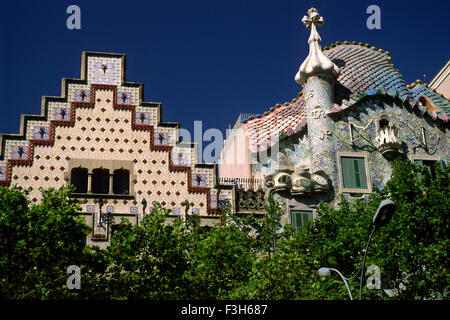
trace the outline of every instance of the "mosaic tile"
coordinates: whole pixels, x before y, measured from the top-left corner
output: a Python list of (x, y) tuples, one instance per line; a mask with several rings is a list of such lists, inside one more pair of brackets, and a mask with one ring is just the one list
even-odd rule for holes
[(191, 180), (193, 188), (194, 187), (210, 187), (210, 188), (214, 187), (213, 174), (214, 176), (213, 171), (212, 169), (204, 168), (194, 168), (192, 171)]
[(5, 166), (0, 166), (0, 180), (6, 180), (6, 175), (7, 167)]
[(138, 209), (136, 206), (131, 206), (130, 209), (130, 213), (134, 213), (133, 214), (137, 213)]
[[(69, 84), (68, 91), (68, 101), (71, 102), (88, 102), (90, 99), (91, 90), (89, 85), (73, 84)], [(84, 90), (84, 94), (82, 93)]]
[(172, 152), (172, 159), (173, 165), (187, 166), (191, 166), (193, 164), (192, 157), (192, 150), (190, 149), (177, 147), (173, 147)]
[(119, 86), (122, 82), (121, 75), (122, 72), (121, 67), (121, 58), (102, 57), (90, 56), (88, 58), (88, 69), (87, 74), (88, 78), (87, 80), (88, 84), (94, 83), (95, 84), (106, 84), (115, 85)]

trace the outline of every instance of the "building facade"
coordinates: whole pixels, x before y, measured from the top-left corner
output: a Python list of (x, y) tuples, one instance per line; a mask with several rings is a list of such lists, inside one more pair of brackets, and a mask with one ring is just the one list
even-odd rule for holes
[[(445, 163), (449, 161), (450, 141), (448, 115), (450, 111), (450, 100), (420, 80), (408, 85), (393, 64), (389, 52), (361, 43), (344, 41), (322, 48), (317, 28), (325, 22), (316, 9), (311, 8), (301, 22), (310, 30), (309, 45), (309, 54), (301, 65), (294, 80), (302, 86), (302, 90), (297, 97), (283, 104), (278, 104), (261, 114), (255, 115), (241, 114), (221, 153), (220, 174), (225, 181), (234, 182), (239, 187), (239, 181), (251, 181), (257, 188), (248, 188), (252, 194), (258, 188), (266, 197), (271, 194), (286, 205), (282, 222), (300, 226), (315, 216), (315, 207), (323, 200), (332, 204), (343, 195), (347, 198), (365, 197), (372, 192), (372, 185), (382, 189), (391, 176), (390, 161), (398, 157), (418, 162), (429, 167), (433, 172), (435, 162)], [(236, 201), (245, 207), (247, 190), (238, 191)], [(255, 208), (255, 213), (263, 208)]]
[(179, 124), (161, 121), (161, 103), (142, 101), (144, 85), (125, 81), (125, 55), (89, 52), (82, 53), (81, 79), (63, 79), (61, 97), (42, 97), (41, 115), (22, 115), (20, 134), (0, 134), (0, 186), (16, 186), (20, 189), (29, 191), (31, 201), (38, 202), (41, 197), (40, 188), (58, 188), (66, 184), (75, 185), (73, 197), (82, 201), (82, 215), (93, 229), (93, 233), (87, 238), (87, 244), (107, 245), (112, 226), (124, 218), (133, 223), (138, 223), (144, 213), (149, 213), (154, 200), (171, 209), (170, 219), (184, 219), (184, 213), (201, 215), (203, 225), (212, 225), (221, 221), (218, 209), (220, 200), (231, 199), (233, 186), (224, 186), (218, 193), (217, 184), (217, 165), (196, 162), (196, 145), (189, 143), (180, 143), (178, 134)]
[(285, 204), (285, 213), (281, 221), (299, 227), (314, 217), (316, 206), (323, 200), (332, 204), (343, 195), (348, 198), (363, 197), (372, 192), (372, 186), (383, 188), (391, 174), (390, 161), (398, 157), (421, 163), (433, 170), (433, 163), (449, 161), (450, 141), (448, 115), (450, 111), (449, 99), (419, 80), (407, 86), (400, 72), (393, 66), (389, 52), (356, 42), (337, 42), (323, 49), (317, 28), (325, 21), (313, 7), (301, 21), (310, 31), (309, 43), (310, 52), (298, 70), (294, 80), (303, 87), (298, 96), (282, 104), (278, 104), (261, 114), (241, 114), (226, 140), (218, 164), (196, 163), (196, 144), (179, 142), (179, 123), (163, 122), (161, 115), (161, 102), (143, 102), (143, 84), (126, 82), (125, 55), (93, 52), (82, 52), (81, 79), (63, 79), (61, 97), (42, 97), (41, 115), (22, 115), (20, 134), (0, 134), (0, 185), (29, 190), (31, 201), (39, 202), (41, 195), (40, 188), (58, 188), (66, 184), (73, 184), (76, 192), (71, 196), (81, 200), (81, 214), (93, 230), (86, 243), (107, 246), (112, 227), (123, 218), (137, 224), (151, 210), (152, 202), (156, 200), (171, 211), (169, 219), (184, 219), (186, 214), (200, 214), (202, 226), (221, 222), (220, 206), (227, 201), (234, 213), (262, 215), (269, 194)]

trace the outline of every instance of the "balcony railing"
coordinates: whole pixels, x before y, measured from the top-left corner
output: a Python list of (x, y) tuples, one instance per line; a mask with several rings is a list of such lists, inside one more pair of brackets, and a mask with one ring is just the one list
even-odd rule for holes
[(252, 190), (265, 189), (264, 184), (264, 179), (248, 178), (220, 178), (220, 184), (235, 185), (237, 191), (238, 190)]

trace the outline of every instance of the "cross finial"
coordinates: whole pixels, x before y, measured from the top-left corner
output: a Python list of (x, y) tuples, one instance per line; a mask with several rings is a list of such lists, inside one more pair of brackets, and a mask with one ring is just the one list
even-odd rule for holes
[(340, 72), (339, 68), (326, 56), (323, 53), (320, 45), (321, 39), (316, 29), (316, 26), (322, 26), (324, 22), (323, 17), (319, 15), (317, 8), (310, 8), (308, 11), (308, 16), (303, 16), (302, 22), (307, 28), (311, 30), (310, 36), (308, 40), (309, 46), (310, 48), (308, 57), (305, 60), (301, 65), (295, 77), (295, 81), (303, 86), (307, 78), (313, 75), (322, 74), (328, 74), (335, 78), (339, 76)]
[(311, 24), (313, 24), (313, 23), (318, 26), (322, 26), (324, 22), (324, 20), (322, 16), (320, 16), (317, 9), (312, 7), (308, 11), (308, 16), (304, 16), (302, 20), (302, 23), (309, 29), (311, 28)]

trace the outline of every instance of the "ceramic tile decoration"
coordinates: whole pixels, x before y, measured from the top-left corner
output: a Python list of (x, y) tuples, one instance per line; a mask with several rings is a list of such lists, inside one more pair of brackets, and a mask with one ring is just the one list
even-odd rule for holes
[(94, 56), (90, 56), (88, 59), (88, 63), (87, 80), (88, 84), (106, 84), (119, 86), (122, 82), (121, 76), (122, 72), (122, 68), (121, 59), (117, 58), (104, 57)]

